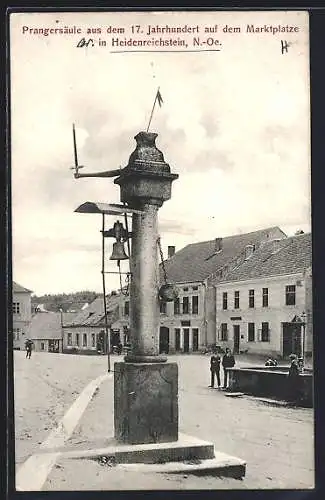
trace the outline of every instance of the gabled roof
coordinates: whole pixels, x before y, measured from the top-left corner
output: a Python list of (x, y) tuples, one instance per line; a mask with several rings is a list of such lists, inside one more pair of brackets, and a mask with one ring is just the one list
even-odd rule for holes
[(55, 339), (61, 339), (62, 336), (61, 331), (61, 316), (59, 312), (41, 311), (43, 312), (38, 312), (32, 315), (29, 336), (30, 340)]
[(224, 276), (220, 282), (238, 281), (259, 278), (282, 275), (294, 274), (302, 272), (312, 266), (312, 241), (311, 234), (307, 233), (290, 237), (280, 240), (267, 242), (255, 251), (250, 258)]
[[(95, 300), (84, 309), (80, 311), (73, 316), (69, 318), (69, 322), (64, 318), (64, 326), (102, 326), (104, 323), (104, 309), (103, 296), (97, 296)], [(112, 322), (115, 317), (115, 312), (118, 308), (121, 299), (120, 295), (110, 295), (106, 297), (107, 317), (107, 321), (108, 323)]]
[(25, 288), (17, 283), (13, 281), (12, 291), (15, 293), (32, 293), (32, 291), (26, 288)]
[[(281, 238), (287, 237), (279, 227), (272, 227), (244, 234), (235, 235), (222, 238), (222, 251), (215, 252), (216, 240), (196, 243), (188, 245), (181, 250), (177, 252), (169, 259), (164, 262), (168, 281), (174, 283), (198, 282), (202, 281), (233, 260), (245, 250), (246, 245), (253, 245), (257, 248), (261, 241), (268, 241), (268, 239)], [(162, 281), (162, 267), (160, 264), (160, 278)]]

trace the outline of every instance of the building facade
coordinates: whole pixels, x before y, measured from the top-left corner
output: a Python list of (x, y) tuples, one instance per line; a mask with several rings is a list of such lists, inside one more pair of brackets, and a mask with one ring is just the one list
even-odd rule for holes
[(178, 292), (178, 299), (173, 302), (160, 302), (160, 316), (159, 339), (160, 353), (194, 352), (203, 350), (207, 343), (206, 335), (207, 331), (205, 317), (205, 298), (206, 288), (204, 283), (196, 282), (190, 282), (176, 285)]
[[(207, 350), (219, 342), (218, 323), (217, 324), (218, 303), (217, 296), (218, 284), (223, 282), (224, 277), (246, 261), (247, 255), (253, 254), (265, 244), (286, 239), (286, 235), (277, 226), (258, 231), (192, 244), (175, 253), (175, 247), (169, 247), (168, 259), (164, 261), (164, 265), (168, 282), (174, 284), (178, 291), (178, 298), (173, 302), (160, 302), (159, 348), (161, 353), (187, 353)], [(107, 352), (107, 346), (102, 297), (98, 297), (95, 301), (68, 321), (64, 320), (63, 351), (88, 353)], [(121, 293), (112, 293), (107, 299), (108, 322), (111, 348), (121, 342), (125, 347), (130, 343), (132, 334), (129, 323), (130, 305), (129, 297)], [(165, 282), (161, 265), (160, 283)]]
[(13, 329), (12, 333), (13, 337), (13, 348), (19, 350), (25, 350), (25, 340), (29, 337), (31, 321), (31, 296), (32, 290), (27, 289), (15, 282), (13, 282), (12, 291), (12, 309)]
[(311, 234), (303, 234), (275, 242), (266, 243), (226, 276), (221, 282), (216, 283), (216, 332), (217, 344), (223, 348), (230, 347), (236, 353), (245, 352), (286, 357), (293, 353), (300, 355), (304, 352), (307, 355), (312, 353), (312, 315)]
[(62, 324), (62, 314), (58, 312), (47, 311), (43, 308), (36, 308), (32, 315), (29, 338), (33, 341), (33, 349), (37, 352), (53, 352), (57, 353), (62, 352), (63, 333)]
[(107, 318), (107, 322), (109, 334), (109, 339), (107, 339), (105, 321), (103, 297), (99, 296), (90, 304), (81, 311), (68, 317), (63, 313), (63, 347), (62, 349), (64, 353), (72, 353), (91, 354), (106, 353), (108, 348), (108, 341), (111, 351), (113, 346), (118, 344), (125, 337), (121, 336), (126, 333), (124, 326), (128, 324), (128, 320), (124, 313), (128, 308), (123, 304), (129, 300), (122, 294), (114, 293), (106, 297)]
[[(179, 352), (194, 352), (208, 349), (217, 342), (216, 327), (216, 283), (222, 279), (223, 274), (237, 266), (245, 260), (247, 248), (253, 248), (253, 252), (267, 241), (286, 238), (285, 234), (277, 226), (249, 233), (241, 234), (188, 245), (177, 253), (168, 252), (168, 258), (164, 263), (168, 282), (173, 283), (178, 290), (179, 299), (172, 303), (160, 303), (160, 321), (159, 336), (160, 351), (172, 353)], [(161, 270), (161, 283), (164, 275)]]

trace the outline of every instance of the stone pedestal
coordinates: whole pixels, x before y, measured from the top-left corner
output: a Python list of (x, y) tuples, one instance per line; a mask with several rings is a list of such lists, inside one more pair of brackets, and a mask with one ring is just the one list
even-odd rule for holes
[(176, 363), (126, 363), (122, 362), (114, 364), (114, 420), (115, 438), (120, 442), (132, 444), (174, 442), (178, 440), (178, 367)]

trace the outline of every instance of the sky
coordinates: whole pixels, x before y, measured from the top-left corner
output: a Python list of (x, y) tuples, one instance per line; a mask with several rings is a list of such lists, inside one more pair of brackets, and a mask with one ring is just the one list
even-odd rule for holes
[[(124, 167), (135, 147), (134, 135), (146, 129), (158, 85), (163, 99), (162, 107), (156, 106), (150, 129), (158, 134), (156, 144), (178, 179), (172, 184), (172, 196), (159, 211), (159, 227), (164, 257), (170, 244), (179, 250), (188, 244), (279, 225), (290, 236), (300, 229), (310, 232), (310, 120), (308, 15), (303, 12), (270, 12), (76, 13), (35, 13), (11, 14), (10, 26), (12, 243), (13, 279), (36, 294), (72, 292), (83, 290), (101, 291), (101, 216), (93, 214), (78, 214), (73, 211), (85, 201), (116, 203), (120, 201), (119, 187), (110, 179), (73, 179), (73, 157), (72, 124), (75, 122), (79, 163), (85, 166), (83, 173)], [(147, 26), (199, 26), (200, 40), (210, 37), (220, 42), (220, 51), (190, 52), (193, 34), (162, 35), (164, 39), (184, 39), (189, 47), (180, 53), (175, 46), (168, 52), (158, 52), (157, 47), (145, 52), (113, 52), (107, 26), (124, 28), (126, 33), (116, 35), (121, 39), (146, 39)], [(41, 35), (33, 29), (79, 26), (83, 34), (88, 27), (101, 27), (102, 35), (92, 35), (96, 46), (75, 47), (83, 35)], [(299, 31), (287, 33), (246, 33), (247, 24), (297, 27)], [(118, 280), (115, 275), (107, 275), (107, 290), (118, 289)], [(116, 263), (109, 260), (111, 240), (107, 244), (107, 270), (116, 271)], [(143, 27), (144, 35), (130, 35), (131, 26)], [(206, 35), (203, 28), (218, 25), (218, 32)], [(289, 41), (289, 49), (282, 54), (281, 40)], [(116, 217), (107, 217), (107, 228), (113, 226)], [(230, 33), (229, 26), (240, 26), (240, 32)], [(98, 38), (108, 41), (106, 46), (98, 46)], [(123, 270), (127, 270), (128, 263), (122, 262)]]

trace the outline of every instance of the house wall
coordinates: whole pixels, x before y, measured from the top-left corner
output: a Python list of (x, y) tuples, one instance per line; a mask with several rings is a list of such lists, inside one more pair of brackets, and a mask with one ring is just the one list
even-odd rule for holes
[[(201, 283), (188, 283), (184, 284), (175, 284), (179, 292), (180, 310), (179, 314), (175, 314), (174, 309), (174, 302), (170, 302), (166, 303), (166, 313), (160, 313), (160, 328), (164, 327), (169, 329), (169, 353), (176, 353), (176, 330), (179, 330), (180, 338), (180, 347), (177, 352), (186, 352), (186, 347), (184, 341), (186, 337), (186, 331), (189, 330), (189, 341), (188, 352), (192, 352), (196, 348), (193, 344), (193, 336), (196, 330), (198, 333), (198, 350), (203, 350), (206, 344), (207, 334), (205, 315), (205, 285)], [(198, 312), (193, 314), (192, 301), (193, 296), (198, 296)], [(183, 297), (188, 297), (189, 301), (189, 311), (184, 313), (183, 302)]]
[[(97, 353), (97, 335), (104, 329), (101, 327), (91, 327), (83, 326), (81, 327), (63, 327), (63, 352), (68, 353), (76, 352), (85, 353)], [(69, 334), (71, 334), (71, 345), (69, 342)], [(84, 334), (86, 337), (86, 345), (84, 345)], [(77, 335), (79, 335), (79, 345), (77, 342)], [(93, 346), (93, 334), (95, 340)]]
[(37, 340), (33, 339), (33, 351), (40, 352), (48, 352), (49, 349), (47, 348), (49, 347), (47, 339)]
[[(193, 334), (197, 329), (198, 333), (198, 350), (202, 350), (206, 344), (207, 340), (207, 330), (205, 318), (205, 285), (201, 283), (185, 283), (181, 284), (175, 284), (179, 292), (180, 308), (179, 314), (174, 314), (174, 302), (166, 303), (166, 312), (160, 312), (160, 320), (158, 334), (160, 337), (160, 327), (168, 328), (169, 332), (169, 353), (176, 353), (176, 335), (175, 330), (179, 328), (180, 338), (180, 348), (178, 352), (184, 352), (184, 330), (189, 329), (189, 352), (193, 352)], [(125, 302), (129, 302), (129, 297), (124, 297), (119, 308), (119, 318), (111, 325), (111, 329), (120, 332), (120, 340), (124, 346), (127, 340), (131, 336), (129, 320), (129, 315), (125, 309)], [(198, 310), (197, 314), (192, 311), (192, 296), (198, 296)], [(183, 297), (188, 297), (189, 301), (189, 309), (188, 313), (183, 313)], [(210, 337), (215, 337), (215, 325), (211, 328)], [(210, 291), (214, 297), (215, 291), (212, 287)], [(212, 307), (215, 308), (215, 300)]]
[(313, 302), (312, 279), (312, 271), (311, 267), (306, 270), (305, 277), (305, 304), (306, 310), (305, 308), (306, 316), (306, 340), (305, 351), (307, 355), (311, 355), (313, 351)]
[(36, 352), (54, 352), (50, 346), (50, 342), (53, 346), (54, 341), (56, 343), (58, 347), (58, 351), (54, 351), (57, 352), (62, 352), (62, 347), (61, 349), (62, 343), (62, 339), (49, 339), (43, 338), (41, 339), (32, 339), (33, 343), (33, 350)]
[[(31, 292), (13, 292), (13, 348), (23, 350), (25, 349), (25, 342), (29, 335), (30, 330), (31, 318)], [(15, 312), (15, 306), (17, 311), (17, 306), (14, 305), (19, 304), (19, 311), (20, 312)]]
[[(233, 325), (240, 325), (240, 351), (248, 350), (248, 352), (269, 355), (281, 355), (283, 351), (283, 345), (282, 322), (291, 322), (295, 315), (300, 317), (306, 306), (306, 283), (303, 274), (294, 274), (296, 275), (281, 276), (239, 282), (225, 283), (217, 285), (216, 304), (216, 311), (217, 344), (223, 347), (234, 348), (234, 342)], [(285, 305), (285, 289), (286, 285), (296, 285), (296, 305)], [(260, 340), (262, 322), (269, 322), (270, 340), (266, 342)], [(248, 341), (248, 322), (255, 323), (255, 342)], [(269, 294), (269, 307), (262, 307), (262, 288), (268, 288)], [(226, 323), (228, 327), (228, 341), (221, 340), (221, 323)], [(249, 308), (249, 292), (252, 288), (255, 292), (255, 308)], [(234, 309), (234, 291), (240, 291), (240, 309)], [(223, 310), (223, 292), (228, 292), (228, 310)]]
[(216, 345), (217, 341), (216, 334), (216, 287), (209, 285), (206, 287), (205, 304), (205, 322), (207, 331), (206, 336), (206, 341), (205, 346), (209, 346)]

